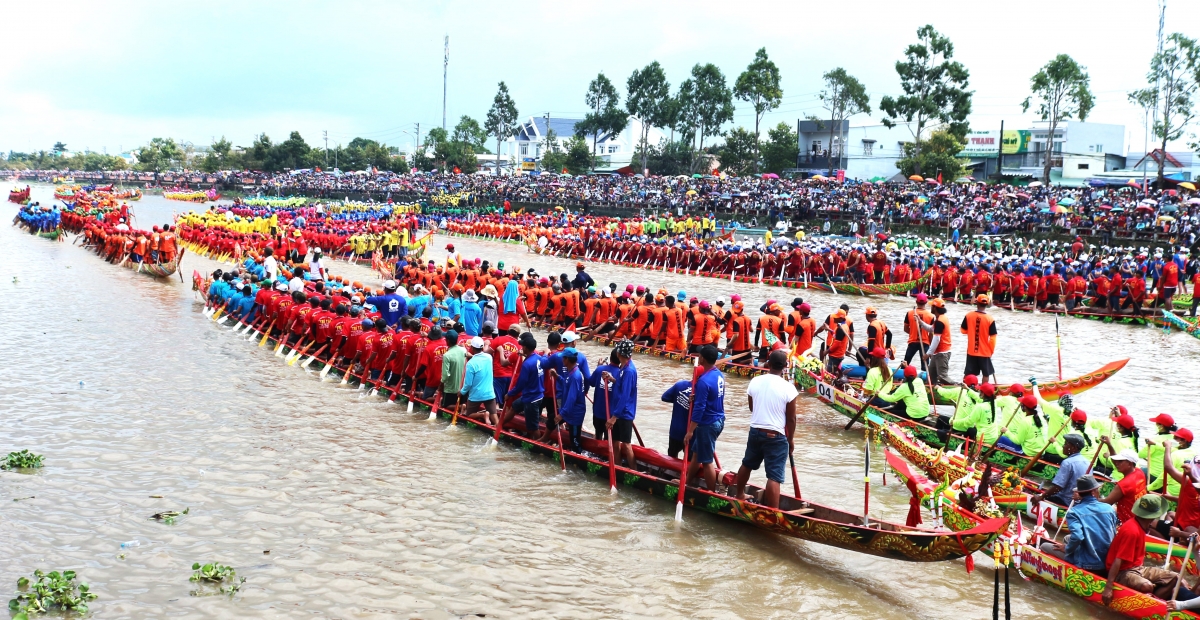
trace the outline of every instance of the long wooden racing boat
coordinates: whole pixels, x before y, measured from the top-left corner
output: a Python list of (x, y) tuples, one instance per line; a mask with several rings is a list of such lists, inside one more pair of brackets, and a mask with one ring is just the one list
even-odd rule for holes
[[(827, 382), (816, 372), (808, 367), (795, 370), (801, 385), (814, 391), (818, 399), (846, 417), (854, 418), (860, 411), (864, 411), (864, 402), (853, 395)], [(872, 406), (866, 406), (865, 412), (910, 430), (917, 439), (926, 444), (949, 450), (959, 449), (963, 442), (953, 434), (945, 444), (939, 437), (936, 428), (932, 423), (932, 412), (929, 422), (912, 420)], [(1014, 453), (1003, 448), (998, 448), (991, 451), (988, 461), (999, 467), (1016, 467), (1022, 470), (1032, 457)], [(1031, 466), (1026, 475), (1032, 478), (1051, 480), (1058, 471), (1058, 465), (1040, 460)]]
[(134, 262), (129, 256), (122, 261), (121, 266), (135, 271), (136, 272), (154, 277), (165, 278), (169, 277), (177, 272), (179, 263), (182, 259), (185, 249), (181, 247), (175, 259), (169, 263)]
[[(688, 486), (684, 492), (683, 506), (753, 525), (764, 530), (859, 553), (914, 562), (931, 562), (957, 560), (987, 547), (1009, 524), (1009, 518), (982, 520), (974, 527), (956, 531), (919, 529), (868, 518), (781, 493), (779, 509), (769, 508), (719, 492), (722, 484), (729, 486), (734, 472), (723, 472), (716, 490)], [(534, 454), (547, 456), (559, 463), (560, 453), (567, 466), (604, 480), (609, 478), (610, 466), (606, 458), (598, 455), (607, 451), (607, 444), (586, 435), (583, 441), (584, 453), (560, 452), (557, 446), (529, 439), (515, 431), (524, 428), (524, 419), (518, 414), (502, 431), (482, 422), (462, 418), (468, 427)], [(616, 480), (623, 486), (674, 502), (678, 500), (681, 461), (644, 447), (637, 447), (634, 454), (639, 466), (638, 471), (616, 466)], [(434, 404), (404, 394), (393, 394), (385, 387), (378, 394), (396, 399), (402, 398), (431, 409)], [(749, 484), (746, 490), (749, 497), (759, 497), (762, 489)], [(437, 416), (457, 420), (453, 412), (437, 408)], [(322, 369), (327, 361), (317, 358), (313, 368)], [(334, 367), (340, 374), (347, 370)]]
[[(1054, 400), (1065, 394), (1078, 395), (1095, 387), (1124, 368), (1129, 361), (1129, 357), (1121, 360), (1110, 362), (1101, 367), (1089, 373), (1068, 379), (1039, 382), (1038, 387), (1041, 396), (1046, 400)], [(937, 400), (936, 404), (945, 405), (954, 405), (953, 401), (944, 398), (935, 392)], [(1009, 395), (1011, 386), (1006, 384), (998, 387), (997, 392), (1001, 395)], [(861, 386), (861, 379), (851, 379), (850, 384), (856, 387)], [(1026, 393), (1032, 392), (1033, 385), (1025, 382), (1024, 387)]]
[(1192, 318), (1190, 323), (1187, 318), (1181, 317), (1171, 313), (1167, 313), (1162, 316), (1170, 326), (1182, 331), (1196, 338), (1200, 339), (1200, 320)]
[[(1152, 314), (1148, 313), (1138, 316), (1130, 314), (1112, 314), (1094, 309), (1087, 306), (1082, 306), (1069, 312), (1062, 308), (1049, 308), (1040, 309), (1028, 304), (1021, 305), (1000, 303), (992, 306), (998, 311), (1007, 310), (1017, 312), (1046, 314), (1072, 318), (1091, 320), (1109, 324), (1120, 324), (1124, 325), (1162, 327), (1168, 323), (1162, 313)], [(946, 301), (963, 305), (974, 305), (972, 301), (952, 299)]]
[[(1024, 576), (1103, 607), (1102, 594), (1108, 582), (1103, 576), (1041, 552), (1038, 546), (1039, 538), (1034, 535), (1034, 530), (1022, 528), (1019, 533), (1011, 528), (999, 537), (999, 541), (1008, 543), (1012, 550), (1014, 567)], [(916, 498), (939, 515), (939, 522), (952, 529), (969, 531), (994, 519), (970, 511), (958, 504), (943, 487), (912, 471), (907, 462), (896, 454), (888, 453), (886, 457), (888, 465), (906, 482)], [(1106, 608), (1130, 618), (1141, 620), (1165, 620), (1169, 618), (1200, 618), (1198, 614), (1191, 611), (1168, 612), (1165, 601), (1114, 583), (1112, 601)], [(1164, 565), (1167, 550), (1171, 550), (1170, 570), (1178, 570), (1183, 560), (1179, 548), (1186, 549), (1187, 545), (1176, 545), (1172, 548), (1162, 541), (1148, 539), (1146, 547), (1146, 564)], [(995, 545), (982, 549), (987, 554), (994, 557), (997, 550)], [(1195, 573), (1195, 564), (1189, 561), (1189, 572)]]
[[(664, 348), (638, 344), (634, 344), (634, 353), (650, 355), (676, 361), (694, 363), (698, 356), (685, 353), (669, 351)], [(722, 366), (723, 372), (730, 373), (743, 377), (752, 377), (766, 372), (765, 368), (752, 365), (753, 364), (727, 363)], [(609, 336), (585, 334), (580, 339), (593, 341), (606, 346), (612, 346), (622, 339)], [(530, 325), (550, 332), (557, 330), (561, 327), (536, 319), (530, 319)]]
[[(663, 272), (731, 280), (731, 282), (754, 283), (797, 289), (808, 289), (857, 296), (898, 295), (904, 294), (920, 285), (927, 276), (907, 282), (890, 284), (880, 284), (832, 283), (802, 280), (795, 280), (747, 275), (716, 274), (710, 271), (683, 269), (667, 267)], [(542, 255), (554, 256), (577, 260), (586, 260), (639, 269), (663, 270), (661, 266), (649, 266), (643, 263), (608, 258), (586, 257), (575, 252), (562, 253), (548, 248), (539, 247), (536, 242), (526, 238), (525, 244), (530, 251)], [(459, 233), (458, 236), (474, 236)]]
[(8, 196), (8, 201), (20, 204), (27, 204), (30, 200), (30, 191), (28, 187), (23, 189), (11, 189)]

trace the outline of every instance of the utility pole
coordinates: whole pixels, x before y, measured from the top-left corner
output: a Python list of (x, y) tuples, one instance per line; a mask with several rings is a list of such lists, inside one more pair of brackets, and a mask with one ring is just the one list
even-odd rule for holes
[[(550, 113), (546, 112), (544, 115), (545, 121), (545, 126), (546, 130), (544, 135), (542, 137), (543, 143), (542, 156), (544, 160), (545, 155), (549, 150), (551, 146), (548, 140), (550, 129)], [(555, 171), (557, 174), (559, 171)]]
[(328, 156), (329, 152), (328, 147), (328, 131), (323, 129), (323, 136), (325, 147), (325, 165), (328, 170)]
[[(1157, 38), (1156, 56), (1161, 55), (1163, 46), (1163, 33), (1165, 17), (1166, 4), (1166, 0), (1159, 0), (1159, 5), (1160, 11)], [(1159, 108), (1161, 101), (1160, 81), (1156, 74), (1155, 89), (1155, 106), (1153, 112), (1153, 121), (1150, 125), (1148, 131), (1152, 131), (1157, 125), (1158, 119)], [(1143, 196), (1148, 196), (1148, 188), (1146, 180), (1146, 168), (1147, 162), (1143, 161)], [(1147, 151), (1144, 156), (1148, 156), (1148, 137), (1147, 143), (1143, 150)], [(1165, 159), (1165, 153), (1159, 155)]]
[(444, 40), (444, 63), (443, 86), (443, 117), (442, 128), (444, 132), (446, 130), (447, 110), (447, 93), (448, 73), (449, 51), (449, 37), (447, 33)]
[(996, 176), (997, 180), (1001, 177), (1002, 169), (1003, 147), (1003, 142), (1004, 122), (1002, 119), (1000, 126), (1000, 137), (997, 152), (997, 159)]

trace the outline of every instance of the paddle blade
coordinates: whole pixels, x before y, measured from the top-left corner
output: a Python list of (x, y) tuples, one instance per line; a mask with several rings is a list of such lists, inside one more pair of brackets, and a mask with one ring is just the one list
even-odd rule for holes
[(412, 413), (414, 409), (413, 399), (412, 401), (411, 397), (408, 401), (406, 410), (408, 413)]
[(314, 355), (309, 356), (301, 366), (303, 368), (307, 368), (312, 364), (316, 357), (315, 353)]
[(682, 522), (683, 505), (681, 501), (676, 504), (675, 519), (676, 522)]
[(262, 347), (266, 345), (269, 337), (269, 330), (265, 332), (264, 332), (261, 340), (258, 347)]
[(329, 373), (332, 369), (332, 364), (327, 364), (321, 371), (319, 377), (320, 379), (324, 380)]

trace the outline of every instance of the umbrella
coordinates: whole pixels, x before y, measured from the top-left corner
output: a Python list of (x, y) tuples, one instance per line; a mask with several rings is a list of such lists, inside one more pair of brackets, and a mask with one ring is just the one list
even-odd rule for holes
[(961, 183), (970, 183), (974, 182), (974, 181), (973, 177), (969, 176), (965, 176), (957, 179), (956, 178), (956, 182)]
[(690, 177), (695, 179), (702, 178), (703, 175), (702, 175), (698, 173), (695, 173)]
[(1182, 182), (1177, 185), (1181, 188), (1186, 189), (1193, 191), (1196, 191), (1196, 187), (1193, 183), (1189, 182)]
[(1027, 194), (1022, 192), (1019, 192), (1015, 194), (1015, 196), (1020, 198), (1027, 199), (1031, 197)]
[(1133, 179), (1129, 179), (1126, 184), (1126, 185), (1131, 187), (1140, 188), (1141, 186)]
[(686, 193), (686, 195), (695, 195), (697, 194), (696, 190), (688, 190)]
[(1122, 207), (1110, 207), (1110, 209), (1114, 212), (1123, 212), (1125, 209)]
[(924, 180), (924, 178), (919, 175), (913, 175), (909, 176), (909, 180), (919, 182)]
[(1158, 218), (1159, 221), (1172, 222), (1176, 221), (1175, 217), (1163, 215)]
[(827, 180), (827, 177), (826, 177), (822, 175), (818, 174), (811, 177), (809, 177), (813, 180), (822, 181)]
[(776, 174), (774, 173), (766, 173), (762, 175), (763, 180), (764, 179), (777, 179), (780, 177)]
[(1059, 201), (1059, 204), (1066, 206), (1070, 206), (1076, 203), (1077, 201), (1069, 197), (1066, 197)]
[(925, 179), (926, 184), (927, 183), (937, 185), (938, 183), (937, 179), (932, 178), (929, 178)]
[(1099, 206), (1100, 211), (1101, 210), (1108, 211), (1113, 210), (1113, 206), (1109, 204), (1103, 204)]
[(937, 195), (942, 196), (949, 196), (950, 194), (951, 193), (947, 190), (943, 190), (937, 193)]
[(1042, 182), (1038, 181), (1033, 181), (1028, 184), (1028, 187), (1040, 187), (1043, 185)]
[(1068, 213), (1071, 211), (1065, 207), (1061, 206), (1056, 206), (1051, 209), (1051, 212), (1057, 214)]
[(1185, 202), (1190, 205), (1200, 205), (1200, 198), (1192, 198), (1188, 200)]
[(1151, 212), (1155, 210), (1153, 206), (1146, 204), (1139, 204), (1136, 209), (1138, 211)]
[(1107, 185), (1106, 181), (1102, 179), (1097, 179), (1093, 178), (1088, 180), (1088, 185), (1095, 187), (1103, 187)]
[(987, 198), (982, 196), (977, 196), (974, 200), (974, 201), (979, 203), (986, 202), (987, 202)]

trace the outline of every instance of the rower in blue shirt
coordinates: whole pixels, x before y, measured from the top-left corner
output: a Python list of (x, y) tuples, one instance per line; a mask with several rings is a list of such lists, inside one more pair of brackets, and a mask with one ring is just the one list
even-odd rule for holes
[(563, 371), (562, 375), (557, 381), (557, 399), (558, 415), (565, 424), (569, 437), (569, 444), (563, 446), (577, 453), (581, 452), (580, 439), (583, 421), (586, 413), (585, 384), (583, 376), (577, 364), (578, 358), (578, 350), (571, 348), (562, 351)]
[(614, 350), (610, 355), (608, 362), (597, 367), (586, 382), (591, 387), (596, 387), (597, 391), (593, 399), (593, 424), (596, 440), (607, 440), (608, 427), (607, 422), (609, 415), (610, 404), (614, 398), (612, 392), (613, 385), (602, 380), (605, 374), (611, 375), (619, 372), (619, 361)]
[(628, 468), (636, 470), (636, 460), (631, 443), (634, 420), (636, 416), (637, 396), (637, 370), (631, 359), (633, 344), (632, 340), (624, 339), (615, 346), (618, 363), (617, 372), (604, 372), (602, 378), (611, 388), (609, 407), (610, 416), (606, 424), (612, 436), (612, 440), (617, 444), (616, 458), (619, 463), (623, 458)]
[(723, 402), (725, 387), (725, 376), (714, 366), (719, 354), (717, 348), (712, 345), (706, 345), (700, 349), (700, 375), (695, 384), (690, 420), (684, 440), (689, 443), (688, 481), (695, 480), (695, 474), (702, 470), (707, 489), (716, 492), (717, 471), (714, 462), (715, 443), (723, 429), (725, 418)]
[(463, 294), (462, 301), (462, 322), (468, 334), (472, 336), (480, 335), (483, 320), (482, 315), (482, 309), (478, 303), (478, 297), (476, 293), (473, 289), (469, 289)]
[(678, 458), (678, 454), (683, 450), (684, 442), (684, 437), (687, 433), (688, 419), (692, 390), (691, 382), (687, 380), (679, 380), (662, 395), (661, 401), (672, 403), (672, 413), (668, 443), (668, 455), (674, 458)]
[(506, 402), (515, 403), (512, 409), (505, 417), (505, 421), (515, 416), (516, 411), (521, 411), (525, 418), (526, 436), (530, 438), (536, 437), (540, 424), (540, 412), (544, 394), (544, 374), (545, 358), (536, 353), (537, 342), (532, 333), (526, 332), (521, 335), (520, 343), (523, 351), (524, 360), (520, 368), (516, 384), (506, 397)]
[(393, 280), (389, 280), (384, 283), (385, 295), (366, 297), (365, 303), (374, 306), (389, 327), (394, 327), (399, 318), (407, 314), (407, 301), (401, 296), (396, 293), (397, 283)]

